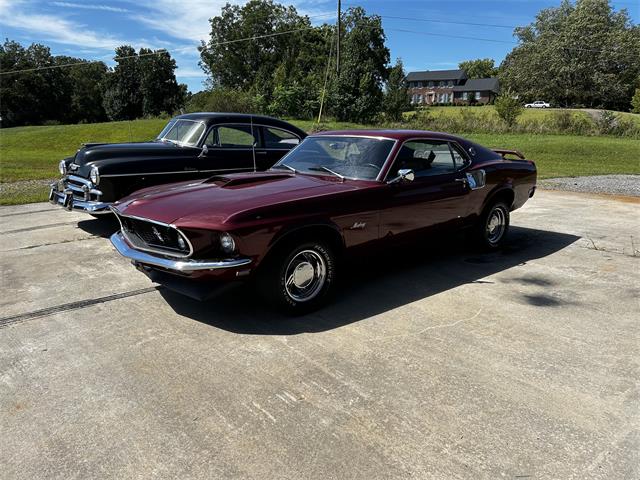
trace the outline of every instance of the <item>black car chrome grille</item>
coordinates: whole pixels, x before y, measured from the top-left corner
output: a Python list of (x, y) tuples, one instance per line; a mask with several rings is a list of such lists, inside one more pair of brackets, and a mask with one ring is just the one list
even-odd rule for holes
[(191, 253), (189, 245), (183, 235), (174, 227), (140, 219), (118, 215), (125, 236), (133, 246), (141, 249), (155, 251), (169, 255), (187, 256)]

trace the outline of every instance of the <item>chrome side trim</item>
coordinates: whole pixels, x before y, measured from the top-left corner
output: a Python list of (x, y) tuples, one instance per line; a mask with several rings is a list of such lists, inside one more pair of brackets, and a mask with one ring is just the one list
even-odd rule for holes
[(111, 206), (110, 209), (116, 217), (121, 227), (121, 232), (130, 244), (134, 245), (136, 243), (128, 238), (126, 234), (126, 230), (122, 224), (121, 217), (129, 218), (137, 220), (151, 223), (174, 229), (186, 242), (189, 247), (189, 253), (185, 255), (174, 254), (165, 250), (155, 249), (151, 247), (137, 247), (137, 250), (160, 254), (160, 255), (177, 258), (189, 258), (194, 252), (193, 246), (187, 236), (181, 231), (175, 225), (153, 220), (146, 218), (129, 215), (125, 215), (119, 212), (115, 207)]
[(210, 170), (188, 170), (168, 172), (155, 172), (139, 173), (117, 174), (109, 174), (101, 175), (101, 178), (123, 177), (132, 176), (141, 176), (162, 175), (185, 174), (183, 173), (192, 174), (203, 173), (226, 172), (236, 172), (240, 173), (243, 171), (253, 171), (253, 167), (248, 167), (246, 168), (218, 169)]
[(211, 260), (173, 260), (159, 257), (145, 253), (129, 247), (122, 232), (116, 232), (110, 238), (112, 244), (121, 255), (138, 263), (160, 267), (169, 270), (186, 273), (195, 271), (224, 269), (233, 268), (249, 265), (252, 261), (248, 258), (228, 259), (215, 261)]

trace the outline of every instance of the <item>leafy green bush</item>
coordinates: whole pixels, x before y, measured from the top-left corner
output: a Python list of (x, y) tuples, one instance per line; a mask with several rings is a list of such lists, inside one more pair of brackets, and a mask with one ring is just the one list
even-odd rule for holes
[(595, 115), (594, 122), (598, 133), (602, 135), (610, 135), (615, 133), (617, 129), (618, 125), (618, 117), (613, 111), (604, 110)]
[(523, 107), (512, 91), (507, 88), (503, 93), (496, 98), (495, 104), (495, 108), (498, 115), (508, 126), (512, 126), (516, 124), (517, 119), (523, 111)]
[(632, 98), (631, 102), (632, 106), (632, 113), (635, 113), (640, 114), (640, 88), (636, 88), (635, 93)]

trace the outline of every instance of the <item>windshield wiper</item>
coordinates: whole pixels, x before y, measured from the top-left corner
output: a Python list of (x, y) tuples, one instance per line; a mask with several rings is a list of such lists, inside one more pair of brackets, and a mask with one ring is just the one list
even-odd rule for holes
[(332, 170), (325, 166), (321, 166), (317, 167), (309, 167), (308, 170), (317, 171), (324, 171), (329, 173), (339, 178), (343, 181), (344, 181), (346, 177)]
[(294, 173), (297, 173), (297, 170), (294, 168), (286, 164), (282, 163), (283, 164), (278, 164), (271, 167), (273, 169), (280, 168), (284, 167), (284, 168), (288, 169)]

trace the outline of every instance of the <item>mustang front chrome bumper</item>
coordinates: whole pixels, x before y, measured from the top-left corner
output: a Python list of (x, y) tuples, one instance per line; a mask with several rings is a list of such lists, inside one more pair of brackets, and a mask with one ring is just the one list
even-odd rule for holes
[(132, 248), (128, 245), (121, 232), (116, 232), (110, 238), (111, 242), (118, 252), (125, 257), (130, 259), (135, 263), (160, 267), (164, 269), (181, 273), (187, 273), (197, 271), (226, 269), (239, 267), (251, 264), (251, 259), (245, 258), (219, 260), (215, 261), (186, 259), (182, 260), (172, 259), (149, 254)]
[(103, 202), (99, 200), (102, 195), (101, 191), (94, 188), (92, 182), (84, 178), (73, 175), (63, 177), (60, 181), (51, 184), (50, 187), (49, 201), (54, 204), (58, 204), (69, 210), (77, 210), (95, 214), (101, 214), (110, 213), (110, 202)]

